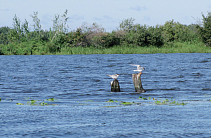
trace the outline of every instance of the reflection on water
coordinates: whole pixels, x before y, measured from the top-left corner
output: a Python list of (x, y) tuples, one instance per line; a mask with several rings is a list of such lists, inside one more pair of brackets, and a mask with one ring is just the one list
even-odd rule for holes
[[(153, 54), (115, 55), (73, 55), (57, 56), (53, 55), (39, 56), (0, 56), (0, 62), (1, 66), (0, 71), (0, 111), (0, 123), (3, 124), (0, 136), (9, 137), (7, 136), (19, 137), (28, 136), (43, 137), (47, 136), (52, 137), (66, 136), (85, 137), (119, 137), (156, 136), (160, 137), (165, 136), (202, 136), (206, 137), (211, 135), (208, 129), (211, 124), (209, 118), (211, 109), (209, 99), (211, 99), (211, 54), (200, 53), (193, 53), (191, 54)], [(133, 86), (132, 75), (134, 67), (129, 64), (140, 64), (146, 68), (142, 75), (142, 83), (144, 88), (147, 92), (142, 94), (136, 93)], [(151, 97), (155, 99), (171, 99), (179, 101), (185, 101), (189, 103), (184, 106), (155, 105), (153, 100), (149, 101), (140, 101), (139, 96), (146, 97)], [(121, 74), (118, 78), (121, 89), (121, 93), (114, 93), (110, 92), (110, 82), (112, 78), (108, 77), (107, 74), (117, 74)], [(31, 106), (26, 104), (31, 100), (35, 100), (39, 102), (47, 102), (44, 100), (55, 97), (54, 106)], [(119, 103), (106, 103), (110, 99), (118, 101), (141, 102), (141, 105), (125, 106), (119, 106)], [(23, 106), (16, 105), (16, 103), (24, 103)]]

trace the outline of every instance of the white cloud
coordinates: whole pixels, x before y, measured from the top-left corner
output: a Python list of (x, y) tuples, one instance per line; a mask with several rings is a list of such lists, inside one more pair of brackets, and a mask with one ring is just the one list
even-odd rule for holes
[(150, 21), (150, 17), (148, 16), (144, 16), (143, 20), (144, 19), (145, 20)]
[(93, 17), (92, 19), (95, 21), (102, 21), (104, 19), (97, 17)]
[(111, 20), (113, 18), (109, 17), (111, 16), (105, 15), (102, 17), (105, 19)]
[(0, 11), (4, 11), (2, 12), (6, 11), (9, 11), (9, 9), (0, 9)]
[(69, 20), (83, 20), (84, 18), (84, 16), (82, 15), (73, 15), (69, 17)]
[(145, 7), (136, 6), (134, 7), (130, 7), (131, 10), (140, 11), (144, 11), (148, 9), (144, 6)]

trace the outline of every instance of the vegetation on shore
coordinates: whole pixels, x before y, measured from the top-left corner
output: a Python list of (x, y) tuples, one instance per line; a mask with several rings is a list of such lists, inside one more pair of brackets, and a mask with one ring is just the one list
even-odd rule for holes
[(182, 25), (178, 22), (174, 22), (174, 20), (168, 21), (163, 25), (151, 26), (142, 25), (138, 24), (134, 24), (134, 19), (132, 18), (126, 19), (122, 21), (117, 29), (111, 32), (106, 32), (103, 27), (102, 27), (96, 23), (91, 24), (83, 23), (78, 29), (68, 32), (67, 19), (67, 9), (63, 15), (55, 15), (53, 22), (53, 27), (48, 30), (43, 30), (38, 17), (38, 12), (34, 12), (31, 16), (33, 19), (33, 30), (29, 29), (29, 24), (26, 20), (22, 23), (19, 18), (15, 15), (13, 19), (13, 28), (5, 27), (0, 27), (0, 55), (44, 55), (59, 54), (63, 55), (68, 54), (130, 54), (165, 53), (211, 53), (211, 12), (206, 16), (202, 14), (203, 19), (201, 24)]

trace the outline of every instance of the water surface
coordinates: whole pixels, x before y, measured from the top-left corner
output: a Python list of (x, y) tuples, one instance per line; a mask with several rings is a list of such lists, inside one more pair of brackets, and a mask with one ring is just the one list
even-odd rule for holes
[[(0, 132), (0, 137), (141, 137), (164, 137), (168, 136), (179, 137), (211, 137), (210, 127), (211, 123), (210, 115), (211, 111), (211, 54), (200, 53), (191, 53), (189, 54), (131, 54), (125, 55), (121, 54), (111, 55), (54, 55), (10, 56), (0, 56), (0, 99), (0, 121), (1, 125)], [(136, 93), (133, 86), (132, 75), (135, 68), (129, 64), (140, 64), (146, 68), (141, 77), (143, 86), (147, 93)], [(122, 92), (114, 93), (110, 91), (110, 83), (112, 79), (105, 75), (110, 74), (117, 74), (121, 74), (118, 78)], [(167, 99), (181, 103), (186, 103), (186, 105), (159, 105), (155, 104), (156, 100), (164, 100)], [(123, 102), (130, 102), (139, 103), (128, 106), (120, 104)], [(35, 100), (37, 105), (30, 105), (30, 100)], [(50, 105), (41, 106), (42, 101)], [(56, 101), (46, 101), (50, 98), (54, 98)], [(140, 96), (149, 99), (147, 100), (139, 99)], [(118, 102), (105, 102), (110, 99)], [(16, 105), (16, 103), (21, 103), (25, 105)]]

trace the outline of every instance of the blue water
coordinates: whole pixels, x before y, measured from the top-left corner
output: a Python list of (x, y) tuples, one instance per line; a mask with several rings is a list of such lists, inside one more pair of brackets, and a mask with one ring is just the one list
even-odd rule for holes
[[(54, 55), (10, 56), (0, 56), (0, 122), (0, 137), (100, 137), (211, 137), (211, 118), (211, 54), (203, 53), (191, 53), (189, 54), (163, 54), (101, 55)], [(140, 64), (146, 68), (141, 77), (143, 87), (147, 93), (137, 93), (134, 88), (132, 78), (133, 70), (137, 68), (129, 64)], [(121, 88), (121, 92), (111, 92), (110, 82), (113, 80), (106, 75), (120, 73), (118, 79)], [(185, 103), (185, 105), (158, 105), (154, 103), (157, 101), (162, 101), (166, 99), (180, 103)], [(133, 102), (137, 104), (123, 105), (122, 102)], [(39, 105), (43, 102), (49, 104), (44, 106)], [(107, 102), (110, 98), (117, 102)], [(35, 100), (36, 104), (30, 104), (31, 100)], [(140, 96), (149, 99), (145, 100), (139, 98)], [(49, 98), (54, 98), (54, 101), (48, 101)], [(24, 105), (16, 105), (16, 103), (21, 103)]]

